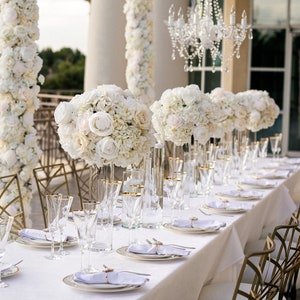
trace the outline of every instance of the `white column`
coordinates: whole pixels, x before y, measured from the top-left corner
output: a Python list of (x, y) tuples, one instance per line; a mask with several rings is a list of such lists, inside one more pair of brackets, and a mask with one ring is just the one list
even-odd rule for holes
[(168, 14), (170, 6), (174, 3), (174, 10), (176, 14), (180, 7), (181, 7), (185, 13), (188, 5), (188, 0), (153, 0), (154, 18), (154, 73), (155, 91), (156, 99), (159, 99), (163, 91), (169, 88), (184, 86), (188, 85), (188, 74), (184, 70), (184, 60), (176, 54), (176, 60), (172, 60), (171, 57), (172, 52), (171, 41), (165, 21), (168, 21)]
[(101, 84), (115, 84), (123, 88), (126, 88), (125, 72), (126, 65), (125, 54), (125, 39), (124, 35), (125, 21), (125, 17), (123, 10), (124, 1), (108, 0), (90, 0), (90, 14), (88, 40), (87, 53), (86, 57), (85, 72), (84, 89), (88, 90), (92, 89)]

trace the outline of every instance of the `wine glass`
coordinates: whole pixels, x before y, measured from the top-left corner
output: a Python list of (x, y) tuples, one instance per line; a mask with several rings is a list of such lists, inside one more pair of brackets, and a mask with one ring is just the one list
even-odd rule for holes
[(275, 137), (277, 137), (277, 149), (276, 154), (277, 152), (277, 157), (279, 158), (280, 153), (282, 149), (282, 133), (279, 133), (275, 134)]
[(129, 245), (135, 243), (136, 239), (136, 229), (138, 225), (138, 222), (140, 217), (142, 205), (142, 193), (140, 192), (123, 192), (122, 195), (123, 201), (123, 205), (126, 216), (128, 222), (129, 236)]
[[(3, 218), (5, 217), (0, 216), (0, 260), (1, 260), (5, 253), (5, 250), (9, 235), (11, 228), (13, 223), (14, 217), (10, 216)], [(3, 288), (8, 286), (8, 284), (2, 281), (1, 278), (1, 269), (0, 271), (0, 288)]]
[(47, 259), (52, 260), (56, 260), (61, 258), (61, 256), (55, 254), (54, 247), (54, 241), (55, 233), (59, 228), (58, 223), (59, 225), (59, 214), (61, 203), (61, 199), (62, 195), (60, 194), (56, 194), (54, 195), (46, 195), (47, 214), (48, 226), (48, 231), (50, 232), (51, 240), (51, 251), (50, 255), (46, 256)]
[(67, 255), (70, 253), (64, 249), (63, 245), (64, 241), (64, 232), (66, 225), (71, 206), (73, 201), (73, 197), (71, 196), (61, 195), (61, 202), (59, 211), (58, 224), (59, 229), (60, 233), (60, 246), (58, 250), (58, 254), (62, 256)]

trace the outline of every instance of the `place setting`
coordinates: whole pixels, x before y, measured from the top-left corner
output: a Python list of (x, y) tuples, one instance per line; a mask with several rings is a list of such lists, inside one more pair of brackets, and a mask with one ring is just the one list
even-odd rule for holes
[(150, 274), (133, 272), (134, 271), (117, 271), (104, 265), (103, 270), (91, 272), (81, 271), (68, 275), (63, 278), (63, 282), (67, 285), (74, 288), (87, 291), (106, 293), (126, 292), (138, 289), (144, 286), (149, 280)]
[[(72, 247), (78, 245), (78, 240), (73, 231), (67, 224), (68, 217), (70, 209), (72, 204), (73, 198), (72, 196), (67, 196), (60, 194), (54, 195), (46, 195), (47, 213), (48, 227), (44, 229), (25, 228), (18, 231), (19, 236), (15, 241), (21, 244), (27, 246), (41, 248), (51, 248), (51, 254), (49, 257), (50, 259), (54, 259), (69, 253), (63, 248), (68, 247)], [(54, 248), (58, 248), (57, 253), (58, 255), (54, 254)]]
[(228, 215), (232, 214), (236, 214), (243, 213), (249, 210), (253, 207), (252, 203), (237, 201), (222, 201), (218, 200), (216, 201), (210, 201), (206, 203), (204, 203), (200, 206), (199, 210), (205, 214), (228, 214)]
[(189, 217), (191, 218), (180, 219), (176, 219), (174, 220), (170, 223), (166, 223), (162, 226), (166, 229), (182, 233), (201, 234), (214, 233), (218, 232), (221, 228), (226, 226), (226, 223), (218, 220), (208, 219), (199, 219), (196, 217)]
[(221, 192), (217, 192), (216, 195), (216, 196), (222, 200), (229, 201), (243, 201), (260, 200), (263, 196), (264, 195), (260, 192), (256, 190), (255, 190), (233, 189), (231, 190), (225, 190)]
[(242, 179), (238, 184), (238, 187), (242, 189), (270, 189), (275, 188), (276, 184), (273, 180), (256, 179), (250, 178), (244, 178), (246, 179)]

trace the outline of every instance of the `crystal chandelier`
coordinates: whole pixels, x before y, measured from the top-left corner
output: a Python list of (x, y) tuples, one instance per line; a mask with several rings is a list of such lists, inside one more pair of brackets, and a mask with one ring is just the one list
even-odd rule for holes
[[(247, 23), (247, 16), (245, 11), (243, 11), (240, 25), (235, 22), (235, 12), (234, 8), (231, 9), (229, 26), (225, 24), (222, 13), (217, 0), (196, 0), (196, 4), (193, 0), (187, 12), (187, 23), (180, 7), (177, 16), (175, 20), (175, 13), (173, 9), (173, 5), (170, 7), (168, 21), (166, 22), (171, 39), (172, 47), (172, 61), (176, 58), (175, 52), (177, 50), (180, 57), (184, 58), (185, 62), (184, 69), (186, 72), (194, 70), (195, 64), (200, 67), (208, 49), (212, 60), (213, 72), (215, 72), (216, 61), (219, 57), (221, 61), (221, 70), (228, 73), (228, 68), (227, 63), (235, 57), (240, 59), (240, 46), (245, 39), (248, 31), (248, 38), (252, 40), (252, 32), (251, 25)], [(225, 59), (220, 51), (221, 42), (226, 40), (230, 40), (232, 45), (231, 54)]]

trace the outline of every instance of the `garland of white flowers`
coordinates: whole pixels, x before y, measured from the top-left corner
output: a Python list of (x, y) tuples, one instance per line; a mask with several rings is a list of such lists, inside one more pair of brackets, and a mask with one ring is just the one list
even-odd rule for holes
[[(39, 37), (38, 20), (39, 16), (39, 12), (36, 0), (0, 0), (0, 125), (0, 176), (11, 174), (18, 174), (22, 193), (27, 225), (29, 225), (30, 203), (32, 196), (32, 190), (30, 184), (33, 168), (36, 167), (41, 152), (38, 146), (36, 132), (33, 119), (34, 111), (38, 109), (39, 103), (37, 96), (40, 89), (37, 83), (38, 74), (42, 66), (42, 61), (38, 54), (37, 46), (35, 42)], [(12, 189), (1, 202), (2, 205), (8, 203), (14, 196), (15, 191)], [(17, 212), (20, 207), (13, 207), (11, 213)], [(38, 80), (43, 83), (43, 78), (41, 75)]]
[(125, 29), (126, 49), (125, 56), (127, 60), (126, 77), (128, 88), (135, 97), (141, 100), (145, 104), (150, 105), (154, 100), (154, 92), (153, 67), (153, 17), (152, 6), (153, 8), (152, 0), (126, 0), (124, 7), (124, 12), (126, 15), (126, 25)]

